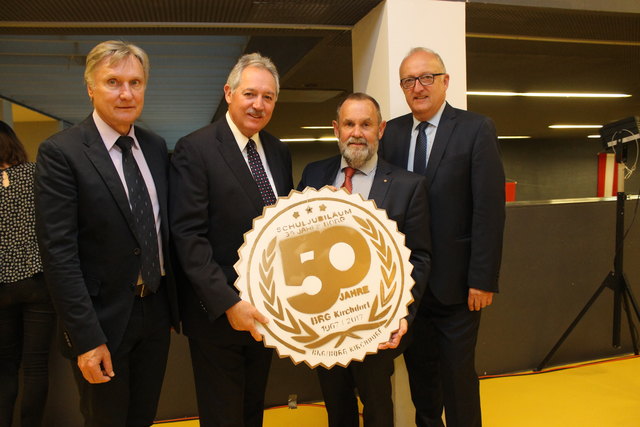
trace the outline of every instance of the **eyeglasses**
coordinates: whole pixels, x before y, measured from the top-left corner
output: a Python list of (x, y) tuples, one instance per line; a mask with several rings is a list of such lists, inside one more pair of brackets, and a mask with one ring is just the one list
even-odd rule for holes
[(400, 80), (400, 84), (403, 89), (407, 90), (412, 89), (415, 85), (416, 81), (419, 81), (422, 86), (428, 86), (433, 84), (436, 76), (443, 75), (447, 73), (436, 73), (432, 74), (425, 74), (418, 77), (408, 77)]

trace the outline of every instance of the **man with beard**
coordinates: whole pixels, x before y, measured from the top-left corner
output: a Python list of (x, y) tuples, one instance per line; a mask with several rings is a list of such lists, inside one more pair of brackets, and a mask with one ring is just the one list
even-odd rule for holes
[(256, 322), (266, 323), (267, 318), (248, 302), (241, 300), (233, 284), (237, 277), (234, 267), (245, 232), (251, 230), (253, 219), (261, 214), (264, 206), (274, 204), (277, 196), (286, 196), (292, 188), (291, 159), (288, 146), (263, 130), (271, 118), (279, 91), (278, 72), (270, 59), (254, 53), (242, 56), (229, 75), (224, 91), (229, 108), (225, 117), (180, 139), (171, 160), (170, 181), (172, 230), (178, 257), (187, 279), (182, 285), (184, 306), (182, 319), (185, 333), (189, 340), (201, 426), (234, 426), (257, 427), (262, 425), (265, 392), (272, 353), (262, 345)]
[(408, 316), (400, 321), (398, 329), (390, 336), (388, 341), (379, 344), (377, 354), (369, 355), (361, 362), (352, 362), (346, 367), (333, 366), (330, 370), (320, 367), (317, 371), (328, 414), (330, 427), (355, 427), (359, 426), (357, 399), (353, 389), (356, 389), (364, 406), (364, 427), (386, 427), (394, 425), (391, 381), (394, 359), (399, 353), (398, 347), (415, 315), (430, 272), (430, 246), (429, 213), (425, 178), (392, 165), (377, 157), (378, 141), (382, 137), (386, 123), (382, 120), (379, 105), (375, 99), (363, 93), (350, 94), (338, 107), (336, 119), (333, 124), (341, 155), (309, 164), (304, 170), (298, 190), (310, 187), (318, 189), (326, 185), (345, 187), (352, 193), (359, 193), (363, 198), (374, 200), (378, 208), (385, 209), (389, 218), (396, 221), (400, 232), (405, 234), (407, 247), (411, 250), (412, 276), (415, 282), (412, 292), (414, 302), (410, 305)]

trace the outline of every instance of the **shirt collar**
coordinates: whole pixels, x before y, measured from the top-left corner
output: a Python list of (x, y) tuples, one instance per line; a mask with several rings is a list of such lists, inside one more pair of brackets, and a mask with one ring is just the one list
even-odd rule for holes
[(259, 133), (254, 134), (251, 138), (249, 138), (243, 134), (236, 125), (231, 118), (229, 111), (226, 111), (225, 117), (235, 139), (241, 151), (244, 151), (249, 139), (251, 139), (258, 145), (260, 142)]
[[(106, 146), (107, 150), (111, 150), (118, 138), (122, 135), (109, 126), (98, 114), (95, 109), (92, 114), (93, 119), (102, 140)], [(127, 135), (133, 138), (134, 142), (132, 148), (139, 148), (137, 140), (135, 137), (134, 125), (131, 125), (130, 129)]]
[[(377, 166), (378, 158), (377, 152), (362, 166), (363, 167), (356, 169), (365, 175), (369, 175), (374, 172)], [(340, 168), (341, 172), (345, 168), (349, 166), (346, 161), (344, 157), (341, 157), (341, 163)]]
[[(446, 105), (446, 102), (443, 102), (439, 109), (428, 121), (429, 124), (437, 128), (442, 115), (444, 109)], [(421, 122), (413, 116), (413, 125), (412, 130), (415, 130), (416, 128)]]

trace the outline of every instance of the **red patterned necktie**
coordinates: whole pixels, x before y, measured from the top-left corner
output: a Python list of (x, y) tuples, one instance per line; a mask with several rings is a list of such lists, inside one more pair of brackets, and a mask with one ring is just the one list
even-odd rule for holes
[(356, 171), (357, 170), (351, 167), (345, 167), (344, 169), (345, 179), (343, 185), (342, 183), (342, 187), (347, 189), (350, 194), (351, 194), (353, 189), (352, 186), (352, 178)]
[(276, 201), (276, 197), (271, 186), (256, 148), (255, 142), (250, 138), (246, 147), (248, 160), (252, 175), (257, 185), (265, 206), (273, 205)]

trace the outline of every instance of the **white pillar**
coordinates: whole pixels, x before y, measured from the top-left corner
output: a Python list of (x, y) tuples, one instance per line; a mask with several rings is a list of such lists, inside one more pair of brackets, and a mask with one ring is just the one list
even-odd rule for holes
[[(402, 60), (411, 48), (420, 46), (429, 48), (440, 54), (451, 77), (446, 100), (457, 108), (466, 109), (466, 77), (465, 6), (464, 2), (430, 0), (387, 0), (375, 8), (356, 25), (352, 32), (352, 50), (354, 91), (367, 93), (377, 99), (380, 104), (383, 118), (387, 120), (410, 112), (399, 84), (399, 67)], [(403, 357), (396, 358), (395, 375), (392, 380), (396, 427), (415, 427), (415, 412), (410, 396), (407, 373)]]
[(465, 33), (465, 3), (456, 1), (420, 0), (387, 0), (376, 7), (355, 26), (352, 32), (352, 51), (354, 82), (354, 91), (366, 92), (378, 100), (381, 106), (383, 118), (388, 119), (410, 112), (399, 84), (399, 65), (411, 48), (420, 46), (430, 48), (440, 54), (451, 77), (446, 99), (457, 108), (466, 108), (466, 56)]

